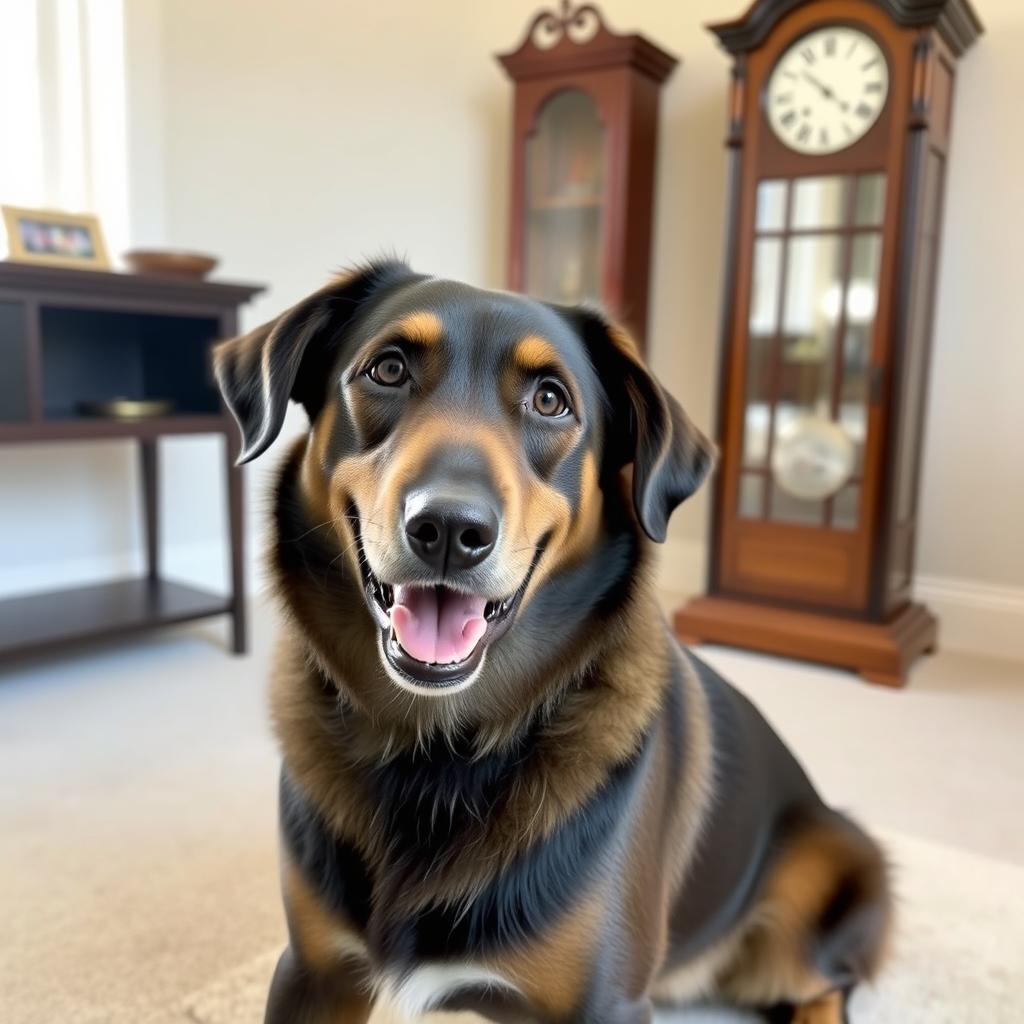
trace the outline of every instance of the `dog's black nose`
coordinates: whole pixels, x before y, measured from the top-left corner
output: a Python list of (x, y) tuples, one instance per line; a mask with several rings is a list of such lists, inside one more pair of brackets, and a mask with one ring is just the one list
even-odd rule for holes
[(478, 566), (493, 551), (498, 537), (499, 525), (497, 514), (488, 503), (454, 498), (429, 497), (414, 492), (406, 501), (405, 529), (410, 548), (422, 561), (439, 573)]

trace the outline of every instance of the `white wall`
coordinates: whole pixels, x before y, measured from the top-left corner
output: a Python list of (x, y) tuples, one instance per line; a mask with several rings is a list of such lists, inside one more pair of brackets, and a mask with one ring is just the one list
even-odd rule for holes
[[(326, 0), (128, 0), (133, 105), (130, 114), (136, 242), (172, 243), (219, 253), (224, 277), (269, 282), (269, 291), (245, 316), (246, 324), (258, 323), (318, 285), (334, 267), (393, 248), (419, 268), (489, 286), (503, 284), (507, 209), (510, 88), (491, 54), (517, 44), (536, 0), (486, 4), (464, 0), (384, 5)], [(1024, 227), (1024, 136), (1014, 129), (1024, 92), (1024, 10), (1016, 0), (975, 0), (988, 32), (962, 63), (958, 91), (925, 463), (920, 569), (928, 586), (1003, 586), (1002, 596), (1024, 610), (1024, 475), (1019, 440), (1024, 434), (1024, 406), (1015, 395), (1024, 378), (1016, 252)], [(664, 89), (650, 341), (654, 366), (701, 424), (712, 424), (725, 190), (724, 126), (728, 62), (703, 24), (739, 13), (747, 0), (606, 0), (602, 5), (613, 28), (640, 29), (684, 60)], [(0, 538), (20, 534), (17, 550), (0, 550), (4, 568), (12, 555), (24, 571), (48, 557), (54, 567), (87, 551), (113, 555), (127, 522), (132, 465), (129, 454), (88, 456), (108, 495), (68, 526), (59, 519), (80, 506), (66, 499), (52, 517), (41, 517), (31, 495), (46, 496), (45, 475), (21, 463), (17, 508), (0, 511)], [(169, 445), (169, 542), (194, 572), (221, 571), (221, 559), (209, 560), (224, 513), (214, 481), (220, 462), (209, 441)], [(698, 585), (707, 504), (699, 496), (673, 522), (665, 580), (682, 590)], [(46, 453), (47, 472), (68, 474), (84, 449)], [(262, 496), (274, 452), (249, 472), (250, 490)], [(302, 414), (294, 413), (288, 429), (299, 430)]]

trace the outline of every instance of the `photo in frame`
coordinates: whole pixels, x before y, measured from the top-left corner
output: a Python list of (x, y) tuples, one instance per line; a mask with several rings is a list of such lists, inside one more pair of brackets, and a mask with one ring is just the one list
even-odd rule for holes
[(7, 235), (9, 261), (86, 269), (107, 269), (111, 266), (99, 218), (92, 214), (78, 214), (55, 210), (25, 208), (5, 205), (1, 207)]

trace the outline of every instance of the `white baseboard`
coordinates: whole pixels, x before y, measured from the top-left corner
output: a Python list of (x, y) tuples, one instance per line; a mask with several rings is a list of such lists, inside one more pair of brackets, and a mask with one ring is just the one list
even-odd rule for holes
[[(939, 649), (978, 653), (992, 657), (1024, 661), (1024, 588), (950, 577), (927, 575), (918, 576), (915, 587), (915, 599), (925, 604), (939, 619)], [(696, 541), (669, 540), (663, 546), (656, 578), (659, 587), (664, 593), (681, 598), (702, 591), (705, 585), (706, 545)]]
[(920, 575), (915, 582), (915, 598), (925, 604), (939, 618), (939, 648), (975, 652), (998, 658), (1024, 661), (1024, 588), (956, 578)]

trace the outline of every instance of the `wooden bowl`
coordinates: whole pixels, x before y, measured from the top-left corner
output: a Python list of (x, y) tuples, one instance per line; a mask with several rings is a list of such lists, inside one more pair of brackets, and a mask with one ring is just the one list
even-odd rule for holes
[(78, 411), (86, 415), (121, 420), (134, 420), (166, 416), (174, 410), (174, 401), (167, 399), (132, 399), (119, 397), (110, 400), (92, 401), (82, 401), (77, 403)]
[(137, 249), (125, 252), (122, 258), (132, 273), (182, 277), (201, 279), (210, 273), (216, 266), (218, 262), (217, 258), (202, 254), (182, 251)]

